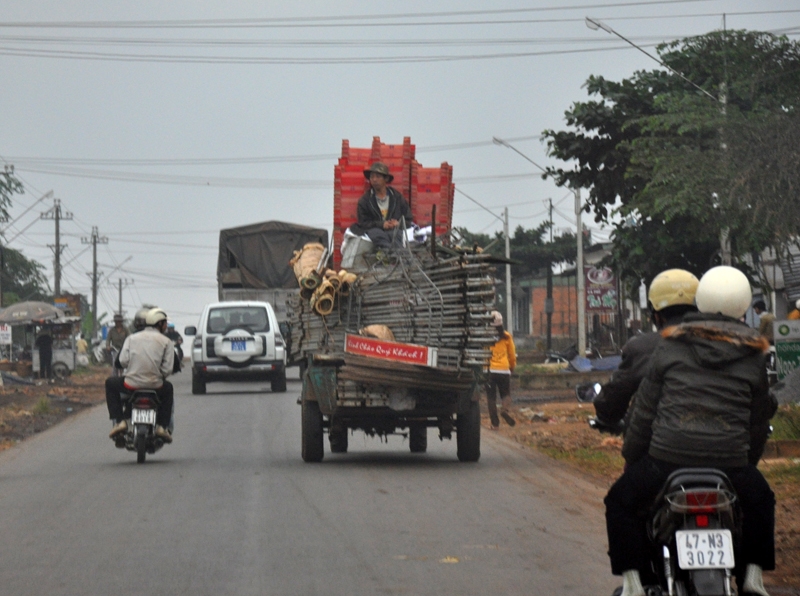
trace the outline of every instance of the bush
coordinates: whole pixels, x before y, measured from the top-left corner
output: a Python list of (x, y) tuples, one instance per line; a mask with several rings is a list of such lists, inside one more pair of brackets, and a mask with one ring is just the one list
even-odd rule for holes
[(778, 411), (771, 421), (771, 423), (774, 429), (771, 438), (778, 440), (795, 440), (800, 439), (800, 404), (788, 404), (779, 407)]
[(37, 402), (32, 409), (33, 413), (39, 415), (43, 415), (48, 413), (51, 409), (51, 404), (49, 398), (43, 395)]

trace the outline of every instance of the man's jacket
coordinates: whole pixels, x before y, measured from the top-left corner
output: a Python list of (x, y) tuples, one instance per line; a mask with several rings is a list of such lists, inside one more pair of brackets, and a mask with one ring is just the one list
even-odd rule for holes
[[(378, 228), (383, 228), (384, 219), (378, 206), (374, 191), (370, 189), (360, 198), (357, 207), (357, 223), (350, 227), (352, 233), (359, 235), (365, 234), (369, 229)], [(388, 210), (386, 220), (396, 219), (400, 222), (405, 217), (405, 226), (410, 228), (413, 222), (410, 207), (399, 191), (391, 187), (387, 187), (387, 194), (389, 198)]]
[(629, 464), (649, 453), (651, 457), (678, 465), (718, 467), (739, 467), (756, 462), (761, 457), (768, 433), (770, 419), (777, 409), (777, 401), (769, 394), (765, 358), (768, 342), (754, 330), (729, 317), (694, 314), (686, 316), (683, 324), (665, 329), (661, 334), (663, 338), (651, 356), (648, 373), (635, 395), (623, 446), (623, 455)]
[(623, 419), (627, 411), (631, 400), (645, 376), (648, 369), (649, 359), (661, 339), (660, 333), (652, 332), (632, 337), (623, 347), (620, 365), (607, 383), (603, 385), (602, 390), (597, 398), (593, 402), (597, 416), (604, 424), (613, 425)]
[(118, 357), (119, 362), (125, 369), (125, 384), (131, 388), (156, 389), (162, 386), (165, 379), (173, 372), (174, 358), (174, 343), (154, 327), (147, 327), (140, 332), (130, 335), (125, 341)]

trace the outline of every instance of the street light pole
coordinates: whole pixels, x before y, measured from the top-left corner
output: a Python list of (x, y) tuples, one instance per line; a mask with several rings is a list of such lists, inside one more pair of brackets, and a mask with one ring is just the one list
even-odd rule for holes
[[(578, 349), (581, 356), (585, 355), (586, 348), (585, 292), (585, 286), (583, 276), (583, 240), (581, 214), (582, 212), (582, 203), (580, 197), (580, 189), (571, 190), (575, 196), (575, 207), (577, 222), (577, 288), (578, 338)], [(493, 137), (494, 144), (501, 145), (513, 150), (544, 173), (546, 173), (545, 169), (503, 139)]]
[(514, 332), (512, 312), (511, 270), (510, 259), (509, 217), (508, 207), (504, 207), (504, 227), (506, 263), (505, 267), (506, 273), (506, 329)]

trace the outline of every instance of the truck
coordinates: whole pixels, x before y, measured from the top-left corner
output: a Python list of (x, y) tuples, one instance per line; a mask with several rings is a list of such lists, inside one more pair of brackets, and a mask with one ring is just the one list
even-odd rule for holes
[[(289, 262), (296, 251), (308, 243), (318, 243), (328, 247), (328, 230), (279, 221), (267, 221), (221, 230), (219, 240), (219, 253), (217, 269), (218, 295), (219, 302), (238, 301), (252, 301), (267, 302), (272, 305), (283, 335), (288, 341), (287, 316), (287, 300), (300, 292)], [(289, 365), (297, 363), (289, 361)]]
[[(326, 432), (331, 453), (346, 453), (350, 432), (361, 431), (370, 436), (404, 435), (411, 453), (425, 453), (429, 428), (436, 428), (441, 439), (456, 437), (458, 459), (463, 462), (477, 462), (480, 456), (480, 388), (496, 336), (491, 315), (495, 302), (495, 258), (484, 252), (459, 247), (458, 235), (452, 228), (454, 189), (451, 166), (445, 162), (435, 168), (424, 168), (415, 158), (415, 146), (407, 136), (400, 145), (386, 145), (376, 136), (370, 149), (356, 149), (343, 139), (341, 157), (334, 167), (332, 270), (313, 257), (307, 261), (318, 264), (314, 271), (294, 272), (303, 290), (289, 299), (290, 359), (301, 362), (301, 409), (302, 460), (315, 463), (324, 459)], [(369, 187), (363, 171), (378, 160), (386, 165), (394, 179), (390, 182), (409, 202), (414, 223), (423, 228), (403, 247), (378, 255), (347, 231), (356, 220), (358, 200)]]

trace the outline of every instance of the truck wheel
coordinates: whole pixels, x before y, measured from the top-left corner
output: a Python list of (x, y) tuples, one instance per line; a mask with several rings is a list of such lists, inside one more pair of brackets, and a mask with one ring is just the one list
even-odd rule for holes
[(198, 376), (196, 372), (193, 371), (192, 376), (192, 394), (197, 395), (206, 394), (206, 384), (205, 380)]
[(332, 453), (346, 453), (348, 449), (348, 437), (347, 428), (341, 429), (331, 429), (329, 432), (329, 438), (330, 448)]
[(471, 401), (467, 410), (459, 413), (456, 421), (457, 445), (457, 455), (460, 462), (477, 462), (480, 457), (480, 409), (478, 401)]
[(323, 436), (322, 415), (319, 408), (319, 404), (315, 401), (303, 400), (302, 407), (302, 459), (306, 462), (320, 462), (323, 458), (324, 453), (323, 446)]
[(285, 370), (281, 372), (279, 377), (272, 379), (271, 384), (271, 388), (272, 392), (277, 393), (287, 392), (286, 374)]
[(59, 361), (52, 364), (52, 373), (55, 378), (61, 380), (66, 379), (71, 373), (71, 372), (67, 364)]
[(409, 445), (411, 453), (425, 453), (427, 449), (427, 426), (411, 426), (409, 429)]

